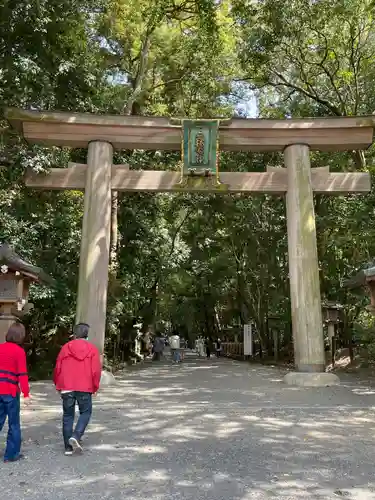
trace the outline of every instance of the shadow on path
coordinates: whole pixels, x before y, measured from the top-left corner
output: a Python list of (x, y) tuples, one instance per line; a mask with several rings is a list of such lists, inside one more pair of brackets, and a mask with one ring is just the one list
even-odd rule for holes
[(278, 368), (264, 367), (226, 360), (189, 359), (180, 365), (150, 363), (123, 373), (115, 387), (105, 389), (95, 401), (94, 416), (85, 440), (85, 454), (81, 457), (66, 457), (62, 455), (60, 401), (50, 383), (33, 383), (34, 409), (23, 411), (26, 460), (19, 464), (0, 464), (0, 498), (26, 498), (30, 500), (64, 499), (79, 495), (80, 499), (127, 499), (242, 500), (274, 498), (287, 499), (332, 499), (336, 498), (375, 499), (374, 463), (375, 405), (374, 390), (347, 376), (343, 377), (343, 386), (333, 388), (303, 389), (286, 386), (282, 382), (284, 371)]

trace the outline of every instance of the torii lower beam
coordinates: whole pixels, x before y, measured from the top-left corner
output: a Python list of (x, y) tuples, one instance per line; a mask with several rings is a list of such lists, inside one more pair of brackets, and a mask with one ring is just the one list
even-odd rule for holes
[[(129, 170), (128, 165), (113, 165), (111, 171), (111, 188), (116, 191), (139, 192), (169, 192), (178, 191), (176, 184), (181, 180), (181, 174), (177, 172), (165, 171), (149, 171)], [(231, 192), (236, 193), (265, 193), (277, 195), (285, 194), (288, 189), (288, 173), (286, 168), (279, 168), (269, 167), (266, 172), (220, 172), (220, 181), (229, 188), (221, 193)], [(371, 190), (370, 174), (361, 172), (335, 173), (329, 172), (328, 167), (311, 169), (313, 191), (317, 194), (324, 194), (339, 195), (351, 193), (367, 193)], [(26, 186), (38, 189), (63, 190), (85, 190), (88, 167), (84, 164), (70, 163), (68, 168), (53, 168), (46, 174), (36, 174), (32, 172), (27, 173), (25, 178)], [(207, 192), (207, 188), (197, 187), (189, 189), (190, 191)]]

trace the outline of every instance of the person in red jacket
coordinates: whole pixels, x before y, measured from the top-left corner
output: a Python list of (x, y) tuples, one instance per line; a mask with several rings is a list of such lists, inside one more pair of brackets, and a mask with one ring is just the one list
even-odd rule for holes
[(21, 447), (20, 400), (20, 392), (22, 392), (24, 397), (27, 402), (29, 401), (29, 385), (26, 361), (26, 355), (24, 350), (21, 346), (25, 337), (25, 329), (23, 325), (19, 323), (14, 323), (8, 330), (5, 343), (0, 344), (0, 431), (2, 430), (6, 420), (8, 417), (8, 431), (6, 448), (4, 456), (4, 462), (15, 462), (24, 457), (20, 452)]
[[(57, 359), (53, 378), (56, 388), (61, 394), (63, 409), (63, 436), (66, 455), (72, 455), (75, 450), (82, 451), (81, 440), (92, 415), (92, 395), (95, 395), (99, 388), (101, 375), (101, 365), (99, 349), (88, 341), (89, 325), (82, 323), (78, 323), (73, 330), (73, 340), (62, 347)], [(73, 430), (75, 414), (75, 406), (77, 402), (80, 414), (74, 432)]]

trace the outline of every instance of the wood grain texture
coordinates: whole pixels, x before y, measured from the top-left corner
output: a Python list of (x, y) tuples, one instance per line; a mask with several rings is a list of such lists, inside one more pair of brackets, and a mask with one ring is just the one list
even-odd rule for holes
[[(88, 155), (88, 164), (86, 169), (84, 211), (82, 230), (77, 303), (76, 321), (90, 324), (90, 334), (89, 338), (99, 349), (102, 354), (104, 349), (107, 296), (108, 274), (110, 240), (111, 194), (111, 169), (113, 158), (113, 149), (111, 144), (102, 142), (93, 142), (89, 144)], [(82, 166), (72, 167), (81, 173)]]
[[(181, 150), (181, 128), (171, 124), (169, 118), (153, 117), (115, 116), (106, 116), (75, 113), (39, 112), (9, 109), (5, 112), (9, 122), (22, 133), (30, 143), (78, 147), (87, 147), (89, 142), (95, 140), (108, 141), (117, 149)], [(373, 140), (373, 131), (375, 120), (373, 116), (366, 117), (312, 118), (286, 120), (232, 119), (229, 124), (221, 127), (219, 135), (220, 149), (231, 151), (281, 151), (288, 145), (301, 143), (308, 144), (311, 149), (327, 151), (365, 149), (370, 146)]]
[[(163, 127), (174, 126), (179, 129), (181, 125), (170, 125), (175, 119), (170, 119), (166, 117), (149, 116), (102, 115), (87, 113), (48, 111), (34, 111), (17, 108), (6, 108), (4, 113), (9, 123), (42, 122), (68, 124), (120, 126)], [(223, 128), (239, 129), (254, 128), (277, 128), (281, 129), (292, 128), (338, 128), (371, 127), (375, 127), (375, 118), (372, 114), (366, 116), (344, 117), (310, 117), (278, 120), (280, 119), (254, 119), (234, 118), (230, 119), (228, 124), (225, 124)]]
[[(177, 191), (176, 186), (181, 178), (181, 174), (177, 172), (163, 171), (145, 171), (129, 170), (129, 166), (125, 165), (112, 166), (112, 190), (121, 191), (160, 192)], [(288, 175), (286, 168), (268, 168), (266, 172), (249, 172), (245, 173), (235, 172), (220, 172), (220, 181), (228, 187), (227, 192), (244, 193), (259, 193), (282, 194), (287, 192)], [(311, 169), (312, 183), (314, 192), (331, 194), (362, 193), (370, 192), (371, 182), (369, 173), (330, 173), (327, 167), (316, 169)], [(58, 190), (63, 189), (69, 189), (84, 190), (87, 166), (79, 164), (72, 164), (68, 169), (53, 169), (47, 174), (37, 174), (30, 172), (26, 173), (25, 183), (30, 188)], [(207, 192), (207, 189), (197, 188), (193, 191)]]
[(288, 189), (286, 199), (289, 268), (292, 320), (293, 338), (295, 357), (295, 364), (298, 371), (318, 372), (325, 370), (325, 357), (323, 339), (322, 318), (318, 261), (312, 180), (308, 147), (303, 145), (295, 145), (287, 148), (284, 154), (288, 175)]

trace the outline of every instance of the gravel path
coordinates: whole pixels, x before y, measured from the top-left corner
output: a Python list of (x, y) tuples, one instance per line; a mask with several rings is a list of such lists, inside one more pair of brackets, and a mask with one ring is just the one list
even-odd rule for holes
[(96, 399), (93, 419), (85, 438), (85, 454), (81, 457), (64, 457), (60, 433), (60, 401), (50, 383), (33, 383), (34, 404), (32, 410), (22, 409), (26, 460), (13, 464), (0, 463), (0, 499), (55, 500), (75, 498), (82, 500), (124, 499), (129, 500), (243, 500), (276, 498), (294, 500), (305, 499), (375, 499), (375, 389), (347, 375), (342, 377), (342, 386), (333, 388), (307, 389), (287, 387), (281, 381), (283, 373), (280, 369), (224, 360), (206, 360), (190, 357), (181, 365), (147, 363), (123, 374), (115, 387), (104, 389)]

